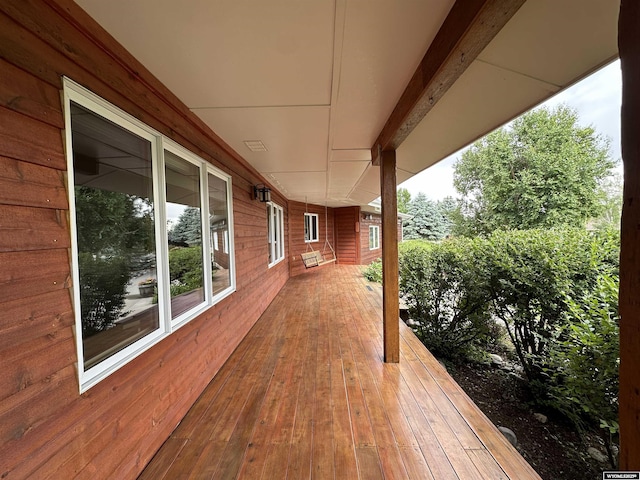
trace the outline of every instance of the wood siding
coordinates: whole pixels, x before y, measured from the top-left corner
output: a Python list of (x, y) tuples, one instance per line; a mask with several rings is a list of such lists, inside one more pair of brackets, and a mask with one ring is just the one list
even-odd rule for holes
[[(361, 247), (360, 260), (360, 264), (367, 265), (382, 257), (382, 220), (380, 214), (368, 214), (364, 212), (360, 214), (360, 243)], [(379, 236), (379, 242), (380, 248), (372, 250), (369, 247), (369, 226), (376, 225), (380, 227)], [(397, 230), (398, 240), (402, 242), (402, 223), (401, 219), (398, 219)], [(366, 216), (372, 217), (367, 220)]]
[[(311, 249), (322, 252), (325, 244), (325, 233), (328, 237), (328, 241), (335, 250), (336, 248), (334, 230), (334, 208), (328, 208), (325, 223), (325, 207), (317, 205), (301, 203), (302, 202), (288, 201), (289, 209), (288, 223), (289, 237), (288, 248), (285, 254), (290, 260), (290, 274), (292, 277), (303, 273), (307, 270), (304, 265), (301, 258), (301, 254)], [(318, 242), (314, 242), (307, 244), (304, 239), (304, 213), (318, 214)], [(330, 256), (332, 254), (326, 246), (326, 254)], [(326, 268), (332, 264), (314, 268)]]
[[(360, 231), (361, 259), (360, 264), (367, 265), (382, 257), (382, 224), (380, 215), (362, 213), (360, 223), (361, 226)], [(369, 226), (379, 226), (379, 248), (371, 250), (369, 246)]]
[[(0, 471), (3, 478), (136, 478), (288, 279), (288, 260), (268, 270), (266, 208), (252, 198), (252, 185), (266, 182), (186, 108), (183, 104), (77, 6), (69, 0), (1, 1), (0, 6), (0, 266)], [(233, 176), (233, 186), (237, 291), (80, 396), (71, 297), (70, 240), (63, 137), (64, 123), (60, 95), (64, 74)], [(287, 210), (287, 201), (273, 191), (274, 200)]]
[[(336, 233), (336, 251), (339, 264), (350, 265), (359, 265), (361, 262), (360, 256), (361, 250), (361, 242), (358, 230), (363, 231), (360, 222), (360, 207), (346, 207), (335, 209)], [(368, 231), (367, 233), (367, 249), (368, 247)]]

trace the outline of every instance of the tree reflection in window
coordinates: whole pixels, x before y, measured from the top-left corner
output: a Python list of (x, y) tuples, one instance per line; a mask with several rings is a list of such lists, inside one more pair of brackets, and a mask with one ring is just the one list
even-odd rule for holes
[(141, 299), (137, 285), (143, 279), (156, 279), (156, 264), (152, 172), (152, 145), (150, 141), (140, 137), (92, 112), (72, 103), (71, 110), (74, 169), (75, 198), (82, 333), (85, 370), (159, 328), (158, 312), (151, 300)]
[(184, 159), (165, 149), (165, 171), (167, 199), (167, 211), (175, 215), (180, 212), (176, 223), (172, 224), (168, 232), (169, 262), (171, 305), (171, 314), (173, 319), (205, 301), (205, 296), (203, 287), (204, 277), (202, 243), (202, 222), (200, 186), (200, 168)]

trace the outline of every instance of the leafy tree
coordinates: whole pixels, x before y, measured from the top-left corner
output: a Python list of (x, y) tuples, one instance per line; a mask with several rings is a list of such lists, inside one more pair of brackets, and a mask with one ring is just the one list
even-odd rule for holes
[(601, 210), (601, 181), (610, 174), (615, 164), (610, 158), (608, 141), (596, 133), (593, 128), (579, 126), (576, 112), (564, 105), (552, 110), (541, 108), (527, 113), (514, 121), (511, 126), (496, 130), (477, 142), (459, 158), (454, 167), (454, 185), (462, 198), (456, 232), (466, 234), (486, 234), (499, 228), (518, 229), (547, 228), (560, 225), (583, 226), (587, 219), (597, 216)]
[(623, 182), (622, 177), (619, 173), (615, 173), (602, 181), (602, 198), (601, 196), (602, 211), (599, 217), (595, 218), (591, 225), (597, 229), (612, 229), (619, 230), (622, 210), (623, 194)]
[(84, 336), (89, 336), (112, 327), (123, 314), (126, 294), (126, 287), (136, 269), (142, 268), (147, 253), (154, 250), (153, 212), (150, 203), (146, 200), (133, 195), (81, 186), (75, 189), (80, 287), (82, 328)]
[(199, 244), (201, 241), (202, 235), (201, 233), (202, 229), (200, 209), (195, 207), (187, 207), (181, 214), (177, 222), (169, 232), (169, 242), (175, 244), (191, 245), (195, 243)]
[(397, 190), (397, 206), (398, 212), (403, 213), (408, 213), (409, 205), (411, 201), (411, 194), (407, 189), (402, 187)]
[(403, 233), (405, 239), (416, 239), (439, 240), (443, 238), (447, 235), (447, 224), (436, 203), (428, 199), (424, 193), (420, 193), (409, 203), (408, 214), (413, 217), (407, 221), (404, 228)]
[(137, 196), (82, 186), (75, 189), (78, 244), (79, 251), (104, 255), (132, 251), (145, 252), (153, 249), (154, 236), (153, 229), (153, 214), (149, 203)]

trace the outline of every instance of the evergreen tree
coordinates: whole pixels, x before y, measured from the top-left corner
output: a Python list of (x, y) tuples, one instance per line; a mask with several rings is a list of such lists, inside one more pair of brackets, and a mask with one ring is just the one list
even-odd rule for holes
[(416, 239), (439, 240), (443, 238), (447, 235), (447, 226), (446, 221), (436, 203), (428, 199), (424, 193), (420, 193), (410, 202), (407, 213), (413, 217), (406, 222), (403, 232), (404, 239)]
[(202, 238), (201, 229), (202, 229), (201, 222), (202, 223), (200, 209), (193, 207), (187, 207), (181, 214), (177, 222), (169, 232), (169, 242), (175, 244), (186, 244), (190, 245), (200, 243)]

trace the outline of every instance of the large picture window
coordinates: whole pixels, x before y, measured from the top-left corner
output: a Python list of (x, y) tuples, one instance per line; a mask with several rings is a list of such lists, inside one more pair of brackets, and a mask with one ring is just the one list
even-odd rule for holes
[(269, 251), (269, 266), (272, 266), (281, 261), (284, 257), (284, 232), (283, 209), (275, 203), (269, 202), (267, 206), (268, 247)]
[[(152, 129), (65, 78), (64, 85), (72, 240), (73, 278), (80, 390), (86, 390), (222, 298), (235, 290), (231, 193), (231, 178)], [(217, 240), (224, 244), (224, 248), (216, 251)]]
[(154, 138), (128, 124), (126, 129), (73, 102), (70, 106), (71, 117), (77, 250), (77, 264), (79, 281), (80, 319), (84, 368), (88, 369), (152, 332), (160, 330), (158, 307), (150, 300), (154, 295), (143, 296), (138, 293), (138, 284), (155, 282), (157, 275), (157, 254), (155, 236), (153, 166)]
[(304, 228), (305, 242), (319, 242), (318, 225), (318, 214), (304, 213)]

